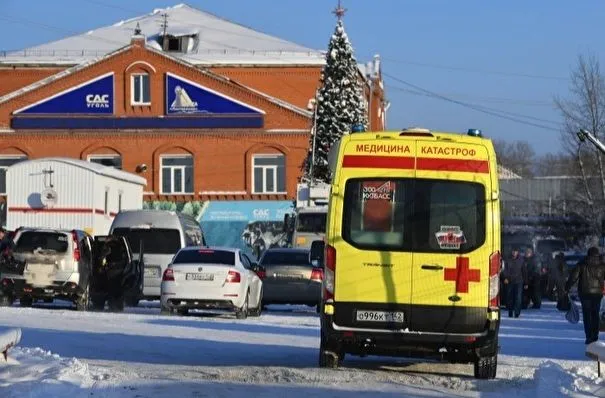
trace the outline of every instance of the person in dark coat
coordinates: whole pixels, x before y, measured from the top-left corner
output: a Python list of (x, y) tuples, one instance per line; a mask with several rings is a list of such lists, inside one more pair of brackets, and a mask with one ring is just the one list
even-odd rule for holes
[(14, 248), (14, 243), (10, 235), (2, 228), (0, 228), (0, 254), (3, 255), (8, 255)]
[(509, 317), (513, 317), (513, 312), (516, 319), (520, 316), (522, 303), (522, 294), (524, 289), (527, 289), (527, 271), (524, 257), (520, 256), (518, 248), (514, 248), (512, 252), (511, 258), (507, 261), (504, 272), (504, 283), (507, 287), (508, 295), (508, 307)]
[(539, 309), (541, 306), (542, 297), (541, 282), (541, 268), (534, 254), (533, 249), (528, 247), (525, 254), (525, 262), (527, 270), (527, 276), (528, 278), (527, 283), (528, 287), (527, 292), (529, 297), (533, 303), (532, 308)]
[(586, 338), (585, 344), (589, 344), (598, 340), (599, 330), (599, 316), (601, 300), (602, 300), (605, 280), (605, 266), (597, 247), (591, 247), (588, 251), (588, 256), (573, 269), (566, 283), (565, 290), (568, 291), (577, 281), (578, 285), (578, 292), (582, 307), (584, 329)]
[(561, 303), (567, 299), (567, 295), (565, 293), (565, 284), (568, 278), (568, 267), (566, 263), (564, 253), (558, 252), (555, 256), (550, 268), (549, 269), (549, 275), (550, 283), (553, 288), (556, 292), (556, 302)]

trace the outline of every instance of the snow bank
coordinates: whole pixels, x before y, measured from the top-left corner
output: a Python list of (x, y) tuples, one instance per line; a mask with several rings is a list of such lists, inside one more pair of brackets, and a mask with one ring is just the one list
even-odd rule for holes
[(0, 363), (0, 397), (33, 397), (72, 397), (82, 389), (91, 387), (94, 383), (88, 369), (88, 365), (74, 358), (70, 359), (65, 359), (57, 355), (39, 348), (12, 348), (8, 362)]

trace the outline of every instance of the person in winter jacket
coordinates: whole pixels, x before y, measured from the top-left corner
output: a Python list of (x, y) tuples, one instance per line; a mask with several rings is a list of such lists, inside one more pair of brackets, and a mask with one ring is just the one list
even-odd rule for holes
[(564, 253), (560, 252), (555, 255), (555, 256), (553, 261), (549, 269), (549, 282), (552, 287), (551, 292), (553, 288), (556, 292), (556, 301), (559, 303), (567, 299), (567, 295), (565, 293), (565, 284), (567, 280), (568, 276), (568, 267), (566, 263)]
[(578, 285), (578, 292), (582, 306), (583, 320), (586, 339), (585, 343), (589, 344), (598, 340), (599, 330), (599, 314), (601, 301), (603, 297), (603, 293), (605, 280), (605, 266), (597, 247), (591, 247), (588, 251), (588, 256), (575, 267), (568, 278), (565, 288), (567, 292), (577, 281)]
[(508, 295), (508, 307), (509, 317), (515, 316), (517, 318), (520, 316), (522, 303), (522, 294), (524, 289), (527, 289), (527, 271), (524, 258), (520, 256), (519, 249), (514, 247), (511, 258), (507, 261), (504, 272), (504, 283), (507, 287)]
[(528, 281), (527, 282), (528, 286), (527, 293), (533, 304), (532, 308), (539, 309), (541, 306), (542, 297), (541, 280), (541, 269), (540, 265), (536, 259), (532, 248), (527, 248), (525, 255), (525, 265), (526, 263)]

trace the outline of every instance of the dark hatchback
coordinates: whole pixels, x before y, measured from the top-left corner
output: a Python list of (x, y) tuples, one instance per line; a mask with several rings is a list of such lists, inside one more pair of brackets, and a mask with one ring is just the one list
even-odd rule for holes
[(259, 261), (259, 265), (264, 268), (265, 272), (263, 278), (263, 305), (272, 304), (302, 304), (312, 306), (318, 306), (320, 302), (323, 276), (323, 269), (310, 263), (309, 249), (275, 248), (266, 250)]

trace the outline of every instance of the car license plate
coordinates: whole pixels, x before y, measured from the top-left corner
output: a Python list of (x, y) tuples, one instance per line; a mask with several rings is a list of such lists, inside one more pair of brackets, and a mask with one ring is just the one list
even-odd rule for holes
[(374, 311), (356, 311), (356, 320), (364, 322), (379, 322), (400, 323), (404, 323), (404, 316), (403, 312), (396, 312)]
[(187, 273), (186, 276), (186, 280), (210, 281), (214, 280), (214, 276), (213, 274), (205, 273)]
[(160, 276), (160, 268), (158, 267), (145, 267), (144, 270), (144, 277), (155, 278), (159, 278)]

